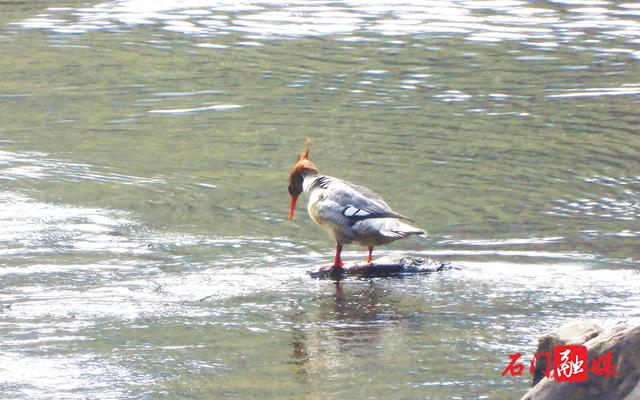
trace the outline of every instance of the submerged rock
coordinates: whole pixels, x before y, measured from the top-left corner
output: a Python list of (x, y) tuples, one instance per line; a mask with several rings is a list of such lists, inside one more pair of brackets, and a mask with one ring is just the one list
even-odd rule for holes
[(428, 258), (405, 256), (386, 256), (373, 261), (369, 264), (364, 262), (346, 263), (342, 269), (333, 269), (329, 267), (325, 267), (321, 268), (317, 271), (310, 271), (308, 272), (311, 277), (321, 279), (340, 279), (346, 277), (383, 277), (404, 275), (411, 274), (421, 274), (430, 273), (459, 268), (449, 263), (442, 263)]
[[(573, 341), (565, 344), (580, 344), (581, 337), (585, 339), (595, 334), (595, 336), (582, 343), (588, 350), (589, 365), (583, 367), (590, 369), (593, 359), (611, 353), (611, 364), (615, 366), (618, 375), (600, 376), (589, 370), (587, 381), (580, 382), (559, 382), (552, 377), (546, 377), (539, 381), (521, 400), (585, 400), (589, 399), (616, 400), (631, 400), (640, 399), (640, 325), (634, 326), (620, 325), (601, 333), (596, 334), (601, 329), (590, 323), (575, 324), (571, 326), (567, 325), (541, 338), (541, 344), (547, 336), (551, 342), (556, 339)], [(548, 351), (553, 349), (548, 347), (543, 351)]]

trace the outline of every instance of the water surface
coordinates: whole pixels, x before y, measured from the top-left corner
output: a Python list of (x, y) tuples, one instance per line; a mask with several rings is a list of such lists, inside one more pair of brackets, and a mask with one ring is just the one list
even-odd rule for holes
[[(639, 193), (640, 9), (635, 3), (603, 1), (299, 1), (131, 0), (100, 2), (53, 1), (0, 4), (0, 219), (0, 334), (0, 397), (32, 399), (245, 398), (513, 399), (525, 394), (529, 377), (501, 378), (509, 353), (522, 352), (528, 363), (540, 334), (574, 318), (586, 318), (608, 327), (620, 321), (640, 322), (638, 238)], [(316, 138), (312, 156), (322, 172), (363, 184), (383, 194), (394, 209), (411, 217), (430, 234), (429, 239), (410, 239), (375, 250), (380, 255), (409, 253), (461, 264), (464, 269), (431, 276), (335, 282), (311, 280), (306, 271), (330, 260), (334, 245), (299, 206), (294, 222), (287, 221), (286, 175), (306, 137)], [(364, 248), (347, 247), (345, 259), (364, 258)]]

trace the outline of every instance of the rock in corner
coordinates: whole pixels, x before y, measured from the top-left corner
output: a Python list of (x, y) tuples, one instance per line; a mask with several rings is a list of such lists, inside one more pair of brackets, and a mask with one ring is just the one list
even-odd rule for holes
[[(543, 377), (543, 372), (548, 365), (536, 365), (534, 372), (534, 386), (521, 400), (584, 400), (588, 399), (617, 400), (635, 400), (640, 399), (640, 326), (618, 325), (606, 331), (591, 322), (578, 321), (569, 323), (545, 335), (540, 338), (537, 353), (546, 352), (553, 354), (553, 347), (557, 345), (583, 345), (587, 347), (589, 364), (584, 366), (589, 371), (587, 381), (577, 382), (559, 382), (552, 377)], [(600, 375), (591, 370), (592, 362), (607, 354), (611, 355), (610, 363), (614, 366), (617, 373), (606, 376)]]

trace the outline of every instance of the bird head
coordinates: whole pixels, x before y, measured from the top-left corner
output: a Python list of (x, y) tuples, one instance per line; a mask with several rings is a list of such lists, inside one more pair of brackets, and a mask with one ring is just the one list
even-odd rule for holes
[(313, 140), (308, 138), (306, 141), (304, 150), (300, 153), (295, 163), (290, 172), (288, 190), (291, 196), (289, 219), (292, 220), (298, 196), (303, 192), (303, 184), (305, 176), (318, 174), (318, 170), (315, 164), (308, 159)]

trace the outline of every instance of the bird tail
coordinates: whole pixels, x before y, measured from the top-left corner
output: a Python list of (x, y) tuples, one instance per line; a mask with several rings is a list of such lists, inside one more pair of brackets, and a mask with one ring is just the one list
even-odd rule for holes
[(421, 229), (411, 225), (402, 221), (397, 220), (397, 222), (391, 226), (387, 227), (382, 232), (384, 236), (399, 238), (404, 238), (413, 235), (421, 236), (427, 238), (427, 232)]

